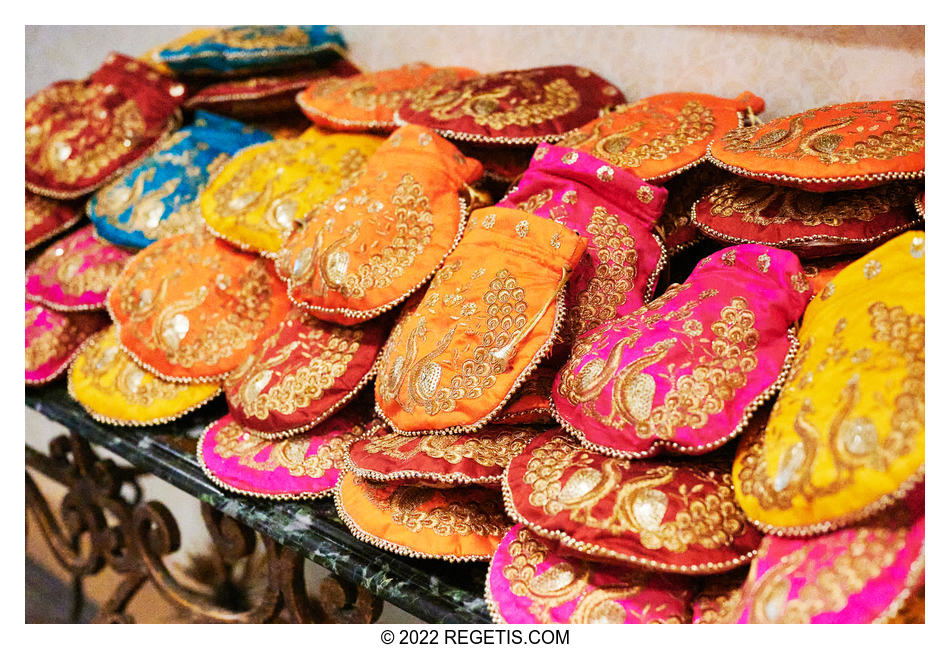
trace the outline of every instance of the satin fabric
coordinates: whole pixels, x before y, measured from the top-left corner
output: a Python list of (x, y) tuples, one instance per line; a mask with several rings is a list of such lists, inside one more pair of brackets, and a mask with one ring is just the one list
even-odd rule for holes
[(97, 331), (108, 325), (108, 318), (103, 312), (77, 313), (65, 313), (49, 309), (41, 305), (25, 299), (25, 382), (29, 385), (37, 385), (46, 383), (55, 379), (63, 373), (85, 340)]
[(75, 203), (49, 199), (25, 190), (25, 249), (29, 250), (54, 237), (68, 229), (82, 218), (82, 214)]

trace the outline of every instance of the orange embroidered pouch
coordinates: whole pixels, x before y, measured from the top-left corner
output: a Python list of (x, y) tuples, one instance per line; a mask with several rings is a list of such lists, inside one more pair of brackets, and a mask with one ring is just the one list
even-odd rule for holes
[(462, 240), (434, 277), (417, 309), (394, 329), (384, 349), (376, 382), (376, 410), (394, 431), (415, 434), (472, 432), (491, 421), (550, 350), (564, 317), (564, 285), (585, 251), (586, 240), (559, 223), (518, 210), (494, 207), (474, 211)]
[(625, 99), (620, 90), (586, 68), (564, 65), (489, 73), (460, 81), (451, 85), (426, 88), (399, 106), (395, 118), (398, 124), (416, 124), (430, 128), (450, 139), (494, 144), (521, 145), (555, 141), (598, 116), (604, 110), (622, 103)]
[(701, 574), (725, 572), (750, 562), (762, 537), (735, 502), (727, 457), (665, 462), (611, 458), (583, 448), (567, 434), (555, 428), (534, 438), (508, 465), (502, 485), (507, 513), (515, 520), (545, 538), (557, 540), (569, 550), (593, 558), (625, 563), (663, 572)]
[(222, 378), (234, 369), (275, 330), (290, 309), (282, 283), (273, 271), (272, 262), (258, 256), (240, 251), (203, 231), (161, 239), (142, 250), (130, 261), (109, 294), (107, 304), (113, 320), (118, 326), (120, 343), (139, 365), (166, 380), (186, 382), (208, 382)]
[(333, 130), (354, 131), (372, 130), (387, 131), (395, 130), (398, 126), (394, 119), (395, 110), (407, 99), (423, 93), (435, 92), (458, 81), (476, 76), (477, 72), (466, 68), (452, 67), (434, 67), (424, 63), (415, 63), (396, 68), (360, 74), (344, 79), (327, 79), (316, 82), (297, 95), (297, 102), (303, 112), (316, 124)]
[(762, 125), (736, 128), (709, 143), (709, 160), (734, 173), (767, 182), (820, 192), (865, 188), (891, 181), (923, 178), (925, 170), (925, 113), (924, 102), (911, 100), (857, 102), (825, 106), (773, 120)]
[(522, 451), (539, 431), (525, 426), (503, 425), (490, 425), (475, 433), (447, 435), (406, 436), (391, 432), (382, 427), (373, 434), (356, 442), (349, 448), (347, 456), (347, 469), (362, 478), (377, 481), (390, 481), (399, 480), (430, 484), (434, 486), (460, 484), (500, 485), (502, 474), (510, 459)]
[(743, 115), (747, 113), (761, 113), (764, 109), (764, 100), (746, 91), (734, 99), (696, 93), (666, 93), (644, 98), (632, 104), (623, 105), (583, 126), (559, 141), (559, 145), (584, 151), (627, 170), (648, 181), (662, 181), (697, 165), (704, 159), (710, 142), (732, 129), (743, 124)]
[(727, 243), (760, 243), (794, 251), (802, 258), (866, 252), (882, 242), (915, 225), (920, 219), (915, 212), (912, 202), (919, 191), (917, 183), (895, 182), (867, 189), (819, 193), (769, 184), (746, 178), (734, 178), (716, 187), (692, 206), (691, 220), (705, 236)]
[(289, 283), (288, 292), (291, 300), (323, 319), (346, 324), (367, 320), (397, 305), (428, 280), (459, 241), (470, 205), (458, 195), (482, 175), (479, 162), (461, 155), (453, 145), (426, 128), (411, 126), (398, 129), (369, 157), (364, 175), (352, 186), (310, 216), (307, 225), (289, 238), (278, 254), (277, 270)]
[(89, 193), (147, 154), (163, 134), (175, 129), (180, 122), (179, 106), (185, 95), (185, 86), (149, 68), (146, 64), (113, 52), (97, 71), (84, 80), (57, 81), (26, 100), (25, 117), (26, 143), (26, 185), (32, 192), (55, 198), (73, 198)]
[(75, 203), (57, 201), (49, 199), (25, 190), (25, 249), (29, 250), (67, 230), (79, 221), (82, 217), (82, 212)]
[(299, 309), (293, 309), (273, 333), (257, 348), (253, 350), (244, 362), (225, 379), (224, 388), (231, 416), (241, 425), (260, 437), (271, 439), (286, 437), (309, 429), (324, 420), (350, 401), (375, 373), (377, 356), (385, 341), (389, 323), (385, 319), (375, 320), (361, 326), (343, 327), (319, 321)]
[(341, 476), (334, 494), (336, 508), (340, 517), (358, 539), (394, 553), (420, 558), (435, 558), (452, 562), (469, 561), (488, 561), (511, 525), (504, 512), (500, 496), (496, 491), (475, 485), (443, 489), (398, 482), (373, 483), (346, 471)]

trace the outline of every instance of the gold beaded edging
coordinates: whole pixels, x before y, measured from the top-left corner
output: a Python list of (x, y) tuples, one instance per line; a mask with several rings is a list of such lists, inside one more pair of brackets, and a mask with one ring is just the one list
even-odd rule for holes
[(924, 191), (922, 191), (914, 198), (914, 206), (915, 210), (922, 220), (925, 218)]
[(443, 429), (437, 429), (405, 431), (396, 426), (383, 411), (378, 402), (374, 402), (374, 409), (376, 413), (388, 426), (393, 431), (400, 435), (411, 436), (436, 435), (472, 433), (480, 429), (490, 422), (503, 408), (517, 390), (528, 378), (550, 351), (553, 346), (566, 314), (565, 301), (567, 286), (567, 282), (557, 293), (555, 307), (555, 317), (550, 334), (542, 344), (507, 393), (499, 402), (492, 411), (471, 424), (451, 426)]
[[(487, 144), (525, 145), (538, 144), (544, 142), (554, 144), (563, 138), (570, 136), (579, 131), (581, 126), (562, 133), (552, 133), (533, 136), (516, 137), (500, 136), (490, 136), (458, 131), (442, 128), (437, 128), (429, 126), (433, 131), (446, 138), (459, 141), (464, 141)], [(398, 128), (412, 123), (401, 117), (397, 108), (394, 114), (394, 121)]]
[(924, 544), (922, 543), (918, 556), (912, 563), (906, 576), (903, 589), (901, 591), (883, 612), (876, 617), (872, 622), (876, 624), (881, 623), (889, 623), (901, 610), (909, 597), (924, 584), (920, 580), (924, 571), (925, 555)]
[(147, 420), (126, 420), (114, 418), (97, 412), (77, 397), (74, 389), (73, 376), (74, 366), (77, 359), (86, 349), (99, 341), (104, 335), (107, 328), (92, 335), (83, 342), (77, 354), (73, 359), (67, 373), (67, 391), (70, 397), (82, 406), (93, 419), (101, 423), (116, 426), (133, 427), (156, 426), (174, 421), (200, 408), (217, 397), (222, 391), (221, 386), (209, 396), (199, 402), (193, 404), (174, 414)]
[(883, 172), (826, 178), (792, 176), (768, 172), (755, 172), (729, 164), (713, 156), (711, 149), (713, 142), (707, 145), (706, 159), (718, 167), (737, 175), (762, 180), (776, 184), (789, 183), (798, 186), (805, 186), (819, 184), (864, 183), (881, 184), (893, 180), (906, 180), (923, 179), (925, 175), (925, 170), (909, 172)]
[(179, 128), (183, 120), (180, 108), (176, 108), (166, 123), (165, 127), (152, 144), (139, 156), (119, 168), (102, 180), (89, 187), (80, 190), (64, 191), (43, 188), (25, 180), (25, 187), (34, 193), (51, 198), (65, 200), (75, 199), (93, 192), (136, 167), (144, 159), (155, 153), (171, 132)]
[(549, 530), (530, 521), (518, 511), (514, 504), (510, 484), (509, 471), (511, 467), (510, 463), (505, 470), (502, 482), (502, 492), (506, 513), (513, 519), (541, 537), (559, 542), (564, 546), (576, 552), (598, 558), (618, 561), (657, 571), (693, 575), (702, 575), (719, 574), (749, 563), (757, 554), (758, 550), (754, 549), (730, 561), (684, 565), (666, 563), (618, 552), (590, 542), (579, 541), (565, 532)]
[(469, 205), (464, 198), (458, 197), (460, 220), (456, 235), (453, 241), (442, 257), (427, 275), (414, 286), (392, 301), (368, 310), (357, 310), (344, 307), (321, 307), (299, 300), (292, 295), (292, 289), (299, 284), (291, 278), (284, 278), (280, 272), (276, 274), (287, 283), (287, 296), (293, 304), (306, 310), (318, 318), (323, 314), (341, 315), (362, 322), (373, 318), (399, 305), (426, 283), (441, 269), (446, 259), (456, 248), (460, 242), (467, 224), (469, 215)]
[(283, 87), (274, 87), (256, 92), (250, 91), (224, 95), (214, 95), (202, 97), (198, 95), (194, 95), (183, 103), (184, 108), (192, 109), (196, 107), (200, 109), (205, 105), (209, 104), (224, 103), (231, 101), (250, 101), (267, 98), (293, 91), (297, 91), (309, 85), (314, 81), (310, 80), (298, 80), (294, 81), (286, 81), (287, 85)]
[(658, 280), (660, 274), (669, 262), (669, 254), (663, 240), (656, 233), (651, 231), (651, 235), (659, 247), (660, 255), (656, 266), (648, 278), (643, 294), (643, 300), (648, 301), (652, 298), (655, 292)]
[(370, 545), (398, 554), (415, 558), (436, 559), (444, 560), (452, 563), (480, 561), (489, 561), (492, 555), (479, 555), (475, 554), (469, 555), (437, 554), (421, 552), (399, 544), (380, 538), (365, 531), (359, 525), (343, 507), (341, 493), (343, 481), (346, 471), (341, 471), (337, 484), (332, 490), (332, 494), (336, 510), (340, 518), (355, 537), (359, 540)]
[(628, 451), (607, 447), (588, 440), (583, 432), (565, 420), (554, 406), (551, 411), (560, 425), (575, 438), (585, 449), (619, 459), (642, 459), (654, 457), (665, 449), (682, 454), (693, 455), (705, 454), (721, 447), (743, 432), (757, 410), (783, 387), (786, 381), (800, 344), (793, 325), (787, 331), (789, 346), (776, 379), (743, 409), (741, 420), (729, 434), (714, 441), (698, 445), (685, 445), (662, 439), (652, 441), (649, 447), (643, 451)]
[(295, 500), (315, 500), (329, 497), (336, 485), (317, 492), (303, 492), (297, 493), (287, 492), (272, 494), (254, 492), (237, 488), (226, 483), (213, 473), (207, 465), (203, 455), (203, 447), (204, 441), (212, 426), (219, 422), (213, 422), (204, 428), (198, 440), (196, 453), (198, 462), (204, 474), (216, 485), (224, 490), (243, 495), (280, 501)]
[(860, 522), (880, 512), (905, 498), (925, 477), (925, 469), (922, 465), (917, 471), (908, 478), (894, 491), (881, 497), (857, 511), (823, 522), (809, 525), (797, 526), (777, 526), (762, 522), (747, 515), (748, 520), (763, 533), (781, 537), (809, 537), (833, 532)]
[[(382, 354), (378, 351), (375, 360), (369, 369), (355, 386), (338, 400), (319, 415), (316, 420), (294, 428), (278, 431), (259, 431), (249, 427), (242, 422), (235, 419), (250, 435), (270, 441), (284, 439), (310, 430), (322, 423), (335, 414), (344, 406), (348, 404), (363, 387), (377, 374), (381, 360)], [(229, 412), (232, 406), (228, 401)]]
[(702, 234), (719, 241), (735, 244), (753, 244), (766, 245), (803, 252), (814, 252), (813, 248), (807, 244), (839, 243), (846, 244), (874, 244), (882, 240), (912, 228), (923, 220), (922, 216), (909, 219), (906, 223), (895, 226), (868, 238), (861, 238), (832, 235), (810, 235), (785, 239), (777, 242), (747, 239), (720, 232), (704, 222), (699, 221), (696, 211), (697, 205), (705, 199), (701, 198), (694, 203), (690, 212), (690, 222), (697, 227)]
[(494, 569), (496, 559), (498, 555), (497, 549), (489, 561), (488, 569), (486, 573), (484, 591), (484, 599), (492, 622), (496, 624), (508, 624), (507, 620), (502, 617), (499, 602), (495, 599), (491, 590), (491, 576)]

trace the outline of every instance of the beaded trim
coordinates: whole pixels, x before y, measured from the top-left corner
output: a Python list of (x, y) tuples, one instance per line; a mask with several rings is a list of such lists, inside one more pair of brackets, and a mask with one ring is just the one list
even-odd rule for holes
[(622, 459), (641, 459), (653, 457), (665, 449), (679, 453), (691, 455), (705, 454), (721, 447), (743, 432), (757, 410), (781, 389), (786, 381), (800, 344), (793, 325), (787, 331), (789, 347), (778, 375), (774, 382), (756, 397), (744, 408), (741, 421), (727, 436), (712, 442), (695, 446), (688, 446), (667, 440), (654, 440), (648, 449), (641, 451), (624, 451), (600, 445), (587, 439), (582, 431), (566, 421), (553, 406), (552, 413), (559, 424), (577, 440), (586, 449), (612, 457)]
[(83, 213), (77, 210), (74, 217), (37, 239), (28, 244), (25, 244), (25, 251), (28, 251), (43, 243), (44, 243), (68, 230), (82, 219)]
[(518, 512), (514, 504), (509, 481), (510, 463), (504, 473), (502, 484), (502, 493), (507, 514), (516, 521), (524, 525), (533, 532), (545, 538), (557, 541), (571, 550), (600, 559), (615, 560), (662, 572), (669, 572), (695, 575), (718, 574), (749, 563), (757, 554), (758, 550), (752, 550), (741, 556), (726, 562), (685, 565), (670, 564), (614, 551), (596, 544), (577, 540), (565, 532), (549, 530), (531, 522)]
[(905, 582), (904, 588), (901, 591), (883, 612), (871, 622), (874, 623), (887, 623), (895, 617), (903, 607), (909, 597), (919, 588), (923, 585), (921, 578), (924, 572), (925, 558), (925, 545), (922, 543), (919, 555), (910, 566)]
[(499, 402), (493, 410), (472, 424), (453, 426), (441, 429), (434, 429), (414, 431), (405, 431), (397, 427), (384, 413), (378, 402), (374, 404), (375, 412), (387, 425), (391, 430), (399, 434), (409, 436), (418, 436), (434, 434), (458, 434), (475, 432), (485, 426), (499, 413), (521, 385), (525, 382), (550, 351), (557, 337), (566, 313), (565, 300), (567, 286), (566, 282), (557, 294), (555, 306), (555, 318), (551, 332), (548, 337), (539, 348), (523, 371), (516, 379), (509, 391)]
[[(563, 138), (568, 137), (579, 131), (581, 126), (562, 133), (553, 133), (534, 136), (517, 137), (497, 136), (489, 136), (458, 131), (442, 128), (429, 127), (438, 134), (449, 139), (472, 142), (490, 144), (523, 145), (537, 144), (545, 142), (554, 144)], [(410, 122), (401, 117), (397, 108), (394, 114), (394, 121), (397, 127), (408, 125)]]

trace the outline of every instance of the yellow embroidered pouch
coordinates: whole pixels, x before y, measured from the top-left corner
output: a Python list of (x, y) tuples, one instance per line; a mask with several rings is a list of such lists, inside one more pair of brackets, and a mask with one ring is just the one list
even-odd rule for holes
[(401, 302), (430, 278), (461, 237), (470, 204), (458, 195), (481, 176), (482, 168), (476, 160), (465, 157), (451, 144), (428, 129), (412, 126), (395, 131), (367, 162), (364, 177), (313, 214), (305, 226), (287, 240), (278, 257), (277, 270), (288, 282), (290, 299), (323, 319), (345, 324), (371, 319)]
[(924, 233), (914, 231), (898, 236), (839, 272), (806, 308), (799, 334), (801, 345), (789, 375), (763, 432), (743, 439), (733, 470), (738, 502), (754, 522), (771, 534), (802, 535), (822, 533), (862, 520), (903, 496), (924, 477)]
[(279, 139), (246, 148), (235, 154), (210, 181), (200, 196), (201, 212), (209, 228), (218, 236), (242, 248), (267, 255), (276, 253), (286, 239), (301, 222), (305, 222), (313, 210), (336, 193), (351, 186), (363, 173), (366, 162), (383, 140), (372, 135), (323, 134), (313, 129), (294, 139)]
[(496, 491), (475, 485), (443, 489), (398, 482), (375, 483), (345, 471), (340, 477), (334, 496), (337, 511), (340, 517), (358, 539), (389, 551), (418, 558), (436, 558), (452, 562), (469, 561), (488, 561), (511, 525), (509, 519), (505, 516), (500, 496)]
[(222, 390), (218, 383), (184, 384), (166, 381), (142, 369), (122, 350), (114, 324), (87, 340), (69, 369), (68, 378), (68, 392), (97, 421), (114, 425), (135, 426), (155, 425), (173, 421), (198, 408), (214, 398)]
[(520, 210), (494, 207), (475, 210), (459, 245), (436, 274), (417, 309), (395, 327), (384, 349), (376, 382), (376, 411), (397, 432), (413, 434), (473, 432), (491, 421), (550, 350), (564, 317), (564, 285), (585, 250), (586, 240), (559, 223)]

